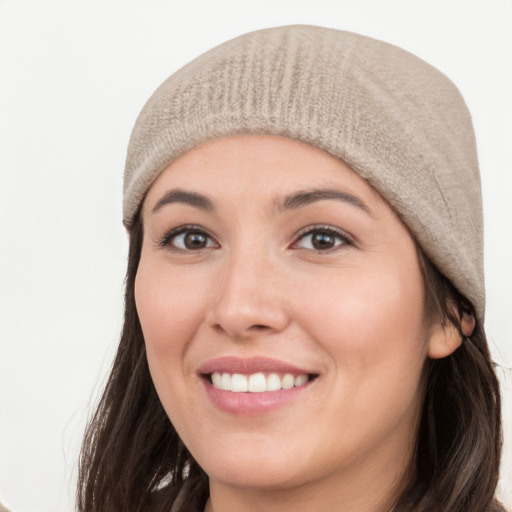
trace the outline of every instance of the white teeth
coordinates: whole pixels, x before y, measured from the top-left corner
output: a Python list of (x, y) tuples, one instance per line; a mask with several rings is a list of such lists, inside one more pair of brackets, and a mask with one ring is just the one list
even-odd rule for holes
[(305, 384), (308, 380), (308, 376), (306, 375), (300, 375), (296, 377), (295, 378), (294, 385), (298, 387), (299, 387)]
[(268, 375), (266, 385), (266, 390), (269, 391), (276, 391), (282, 389), (281, 386), (281, 380), (278, 374), (273, 373)]
[(216, 388), (227, 391), (236, 392), (244, 392), (261, 393), (267, 391), (287, 390), (296, 387), (304, 386), (309, 380), (308, 374), (303, 374), (296, 376), (289, 374), (284, 374), (281, 378), (277, 373), (273, 373), (266, 375), (260, 372), (249, 375), (214, 372), (211, 376), (212, 385)]
[(211, 377), (212, 379), (213, 386), (220, 389), (224, 389), (222, 385), (222, 375), (219, 373), (213, 373)]
[(248, 389), (250, 392), (257, 393), (266, 391), (266, 379), (264, 373), (258, 373), (250, 375), (248, 385)]
[(220, 389), (228, 391), (231, 391), (231, 375), (226, 373), (223, 373), (221, 379), (221, 384)]
[(294, 387), (295, 380), (294, 376), (290, 374), (287, 374), (282, 378), (281, 383), (282, 388), (286, 390)]
[(240, 374), (233, 374), (231, 377), (231, 391), (234, 392), (247, 392), (248, 390), (248, 381), (247, 376)]

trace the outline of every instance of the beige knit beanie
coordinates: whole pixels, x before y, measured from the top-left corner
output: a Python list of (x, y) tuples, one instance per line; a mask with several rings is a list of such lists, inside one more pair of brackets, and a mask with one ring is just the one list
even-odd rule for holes
[(263, 134), (287, 136), (317, 147), (339, 158), (375, 187), (402, 218), (426, 254), (438, 268), (474, 306), (479, 320), (483, 322), (485, 302), (483, 270), (483, 229), (480, 181), (474, 136), (470, 114), (458, 90), (443, 74), (420, 59), (395, 46), (353, 33), (313, 26), (287, 26), (256, 31), (233, 39), (203, 54), (176, 72), (161, 85), (145, 105), (136, 122), (128, 148), (124, 181), (124, 223), (129, 229), (148, 189), (159, 174), (184, 152), (210, 139), (239, 134)]

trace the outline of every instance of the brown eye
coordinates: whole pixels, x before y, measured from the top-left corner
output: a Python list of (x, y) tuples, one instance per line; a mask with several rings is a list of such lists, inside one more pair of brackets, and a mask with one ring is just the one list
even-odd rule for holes
[(185, 248), (193, 250), (196, 249), (201, 249), (207, 247), (208, 241), (208, 237), (202, 233), (198, 232), (189, 232), (184, 234), (183, 241)]
[(336, 242), (336, 237), (330, 234), (326, 233), (314, 233), (311, 237), (311, 243), (314, 248), (318, 250), (329, 249), (335, 246)]
[(351, 240), (343, 234), (333, 229), (322, 228), (317, 228), (315, 229), (311, 229), (298, 238), (297, 242), (294, 244), (295, 248), (305, 249), (317, 251), (328, 251), (346, 245), (351, 245)]
[(219, 245), (205, 232), (196, 228), (184, 226), (175, 230), (173, 230), (165, 236), (160, 245), (170, 247), (168, 248), (183, 251), (195, 251), (210, 248), (215, 248)]

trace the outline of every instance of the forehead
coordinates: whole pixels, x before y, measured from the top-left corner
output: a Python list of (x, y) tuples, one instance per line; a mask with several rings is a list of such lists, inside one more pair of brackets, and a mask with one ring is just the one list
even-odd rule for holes
[(177, 187), (233, 199), (245, 193), (255, 200), (260, 196), (272, 196), (275, 200), (284, 195), (303, 189), (334, 187), (361, 198), (363, 202), (384, 202), (371, 186), (342, 161), (322, 150), (299, 141), (279, 136), (259, 135), (239, 135), (211, 140), (189, 151), (180, 157), (161, 173), (148, 192), (147, 202), (154, 204), (165, 191)]

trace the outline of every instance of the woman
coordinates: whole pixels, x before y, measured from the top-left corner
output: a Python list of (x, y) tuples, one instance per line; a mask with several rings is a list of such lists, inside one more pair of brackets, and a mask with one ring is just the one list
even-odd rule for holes
[(493, 498), (498, 476), (501, 443), (499, 390), (485, 339), (480, 183), (471, 120), (460, 94), (447, 78), (421, 60), (396, 47), (355, 34), (317, 27), (293, 26), (258, 31), (236, 38), (204, 54), (171, 76), (146, 103), (132, 132), (125, 171), (124, 221), (130, 235), (125, 322), (119, 349), (104, 394), (87, 432), (81, 459), (79, 509), (86, 511), (250, 511), (254, 510), (479, 512), (503, 510)]

